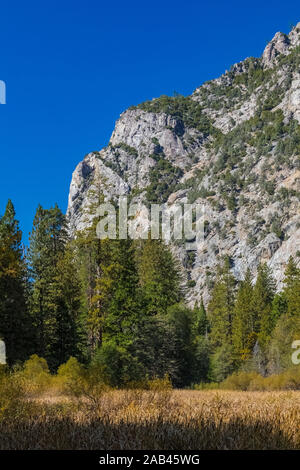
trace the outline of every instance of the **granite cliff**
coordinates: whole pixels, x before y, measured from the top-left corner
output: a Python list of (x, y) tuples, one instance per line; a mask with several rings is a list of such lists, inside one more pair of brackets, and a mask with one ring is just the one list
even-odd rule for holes
[(87, 155), (74, 171), (69, 194), (68, 217), (72, 233), (82, 229), (91, 223), (90, 206), (99, 196), (99, 190), (106, 201), (116, 201), (120, 195), (128, 195), (131, 201), (145, 203), (167, 203), (171, 208), (174, 203), (202, 203), (209, 215), (205, 223), (205, 241), (200, 251), (186, 251), (184, 243), (174, 242), (172, 248), (182, 262), (187, 282), (187, 300), (193, 304), (203, 292), (205, 300), (217, 266), (224, 254), (230, 257), (233, 274), (239, 279), (243, 278), (247, 266), (255, 273), (259, 263), (265, 261), (271, 267), (279, 289), (289, 256), (294, 256), (300, 263), (300, 213), (299, 209), (300, 187), (300, 23), (287, 35), (278, 32), (267, 46), (259, 59), (251, 57), (233, 66), (220, 77), (205, 83), (188, 96), (161, 97), (130, 108), (120, 115), (107, 147)]

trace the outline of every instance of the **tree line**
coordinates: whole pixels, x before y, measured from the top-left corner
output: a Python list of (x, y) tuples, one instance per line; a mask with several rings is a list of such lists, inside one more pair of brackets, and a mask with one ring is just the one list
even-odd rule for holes
[(83, 364), (99, 364), (109, 379), (110, 384), (117, 387), (149, 378), (169, 376), (176, 387), (183, 387), (202, 382), (220, 382), (233, 372), (239, 370), (254, 370), (264, 375), (281, 372), (291, 367), (291, 345), (294, 339), (300, 339), (300, 271), (292, 257), (288, 262), (282, 291), (276, 293), (274, 279), (266, 264), (259, 265), (255, 283), (248, 269), (243, 281), (237, 282), (231, 273), (230, 259), (225, 258), (219, 267), (207, 307), (202, 302), (189, 309), (185, 303), (185, 288), (181, 267), (167, 246), (158, 240), (102, 240), (95, 238), (95, 224), (70, 238), (66, 219), (57, 205), (51, 209), (37, 208), (27, 250), (22, 246), (22, 236), (12, 203), (9, 199), (4, 215), (0, 219), (0, 336), (6, 344), (9, 366), (26, 361), (32, 353), (45, 358), (53, 372), (71, 357), (75, 357)]

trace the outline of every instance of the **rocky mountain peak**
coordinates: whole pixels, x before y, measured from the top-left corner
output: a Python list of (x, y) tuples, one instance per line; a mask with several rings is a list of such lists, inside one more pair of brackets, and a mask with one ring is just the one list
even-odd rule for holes
[(282, 54), (287, 55), (291, 52), (292, 49), (300, 44), (300, 22), (290, 31), (289, 36), (281, 32), (277, 32), (271, 41), (267, 45), (263, 53), (262, 58), (262, 63), (265, 68), (272, 68), (276, 64), (276, 60), (277, 56)]
[(274, 59), (280, 54), (285, 54), (285, 55), (289, 53), (290, 44), (290, 40), (288, 36), (280, 32), (277, 32), (274, 37), (267, 45), (263, 53), (262, 58), (262, 62), (265, 68), (270, 68), (274, 66)]
[(295, 47), (300, 45), (300, 21), (291, 31), (288, 36), (291, 44), (294, 48)]

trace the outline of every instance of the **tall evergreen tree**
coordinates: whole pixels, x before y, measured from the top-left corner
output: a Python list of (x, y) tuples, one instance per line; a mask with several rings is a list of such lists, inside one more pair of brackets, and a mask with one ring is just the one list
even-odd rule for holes
[(238, 289), (234, 307), (232, 331), (234, 352), (238, 360), (245, 360), (249, 358), (255, 343), (256, 338), (253, 312), (252, 307), (253, 288), (251, 274), (249, 268), (246, 273), (245, 278), (240, 284)]
[(193, 378), (194, 347), (193, 340), (194, 340), (192, 323), (193, 319), (193, 312), (183, 304), (175, 304), (168, 309), (168, 319), (174, 330), (175, 348), (175, 359), (178, 366), (178, 374), (174, 381), (175, 386), (182, 387), (190, 384)]
[(41, 356), (46, 358), (51, 368), (55, 368), (64, 360), (74, 353), (74, 323), (78, 308), (78, 284), (76, 280), (74, 268), (70, 259), (66, 254), (66, 247), (68, 239), (66, 221), (64, 216), (56, 204), (54, 208), (44, 209), (39, 205), (34, 219), (32, 232), (30, 236), (30, 246), (28, 256), (32, 280), (31, 310), (36, 330), (36, 352)]
[(169, 248), (160, 241), (148, 239), (144, 242), (140, 242), (137, 254), (139, 278), (148, 306), (148, 310), (150, 314), (166, 313), (168, 307), (173, 304), (178, 303), (183, 297), (181, 271), (178, 263), (174, 258)]
[(31, 347), (32, 327), (26, 303), (26, 293), (28, 289), (26, 269), (21, 242), (22, 234), (19, 228), (18, 222), (15, 217), (15, 211), (11, 200), (9, 200), (4, 214), (0, 221), (0, 335), (6, 344), (7, 358), (9, 365), (19, 360), (24, 360), (32, 351)]
[(117, 345), (127, 347), (131, 344), (136, 323), (140, 321), (145, 313), (144, 310), (143, 299), (139, 285), (139, 280), (135, 257), (134, 245), (132, 240), (119, 240), (115, 241), (111, 241), (111, 249), (112, 255), (110, 264), (106, 269), (103, 277), (99, 280), (100, 293), (104, 282), (107, 290), (106, 294), (109, 300), (108, 305), (107, 312), (104, 323), (104, 338), (107, 340), (113, 337)]
[(194, 309), (194, 335), (198, 337), (198, 335), (207, 337), (209, 330), (209, 322), (207, 316), (206, 310), (204, 305), (202, 297), (201, 298), (200, 306), (198, 308), (198, 304)]
[(228, 259), (225, 259), (223, 266), (219, 268), (216, 282), (213, 289), (208, 307), (208, 314), (211, 326), (210, 340), (213, 347), (220, 347), (226, 344), (232, 345), (232, 326), (234, 302), (235, 286), (236, 282), (230, 271), (230, 264)]
[(253, 291), (251, 306), (254, 316), (254, 320), (255, 330), (258, 334), (259, 343), (262, 348), (264, 348), (270, 336), (273, 326), (271, 313), (272, 309), (272, 304), (275, 293), (275, 282), (271, 274), (270, 269), (265, 262), (259, 266), (255, 285)]
[(102, 347), (104, 343), (113, 339), (117, 346), (127, 346), (131, 341), (131, 334), (139, 315), (143, 314), (142, 301), (137, 270), (134, 245), (131, 240), (112, 240), (106, 239), (100, 240), (96, 238), (96, 219), (93, 226), (78, 235), (76, 242), (79, 255), (79, 269), (83, 280), (84, 290), (85, 325), (88, 333), (89, 354), (93, 355), (97, 349)]
[(177, 337), (174, 323), (170, 322), (168, 318), (164, 315), (157, 315), (153, 316), (147, 316), (140, 318), (138, 322), (135, 326), (133, 337), (133, 341), (128, 350), (137, 358), (139, 364), (141, 364), (143, 371), (143, 376), (151, 378), (160, 377), (164, 377), (167, 373), (174, 383), (181, 379), (179, 370), (180, 366), (178, 359), (178, 349)]
[(112, 241), (108, 239), (100, 239), (97, 235), (97, 225), (99, 221), (97, 210), (100, 204), (104, 202), (103, 187), (102, 182), (94, 182), (93, 189), (89, 191), (88, 196), (90, 203), (86, 212), (87, 221), (87, 226), (84, 230), (77, 232), (75, 242), (77, 266), (82, 288), (81, 300), (83, 307), (83, 313), (81, 316), (81, 324), (86, 336), (86, 343), (85, 354), (86, 358), (91, 358), (97, 349), (101, 347), (103, 343), (103, 335), (104, 323), (111, 297), (112, 284), (116, 266), (112, 264)]
[(191, 364), (189, 365), (190, 371), (190, 377), (191, 383), (198, 383), (207, 381), (207, 376), (209, 368), (209, 340), (208, 338), (210, 327), (206, 311), (202, 297), (201, 298), (200, 306), (196, 305), (193, 311), (193, 319), (191, 339)]
[(83, 356), (80, 318), (81, 308), (81, 286), (74, 257), (74, 251), (68, 243), (65, 249), (63, 256), (60, 257), (57, 263), (55, 277), (53, 281), (55, 288), (55, 294), (53, 298), (55, 321), (53, 344), (53, 348), (55, 355), (56, 366), (63, 364), (72, 356)]
[(288, 304), (287, 303), (287, 297), (284, 291), (275, 294), (275, 295), (272, 302), (271, 317), (272, 325), (272, 329), (275, 327), (281, 316), (287, 313)]
[(283, 292), (285, 296), (287, 304), (287, 313), (291, 315), (300, 316), (300, 269), (297, 267), (295, 262), (292, 257), (290, 257), (285, 271), (284, 288)]
[(104, 321), (110, 301), (113, 278), (115, 272), (112, 260), (112, 245), (110, 240), (101, 240), (95, 237), (96, 229), (96, 225), (94, 222), (92, 226), (77, 234), (76, 240), (77, 264), (82, 287), (82, 301), (84, 313), (82, 317), (82, 324), (85, 329), (87, 338), (87, 349), (86, 353), (89, 357), (97, 348), (102, 346)]

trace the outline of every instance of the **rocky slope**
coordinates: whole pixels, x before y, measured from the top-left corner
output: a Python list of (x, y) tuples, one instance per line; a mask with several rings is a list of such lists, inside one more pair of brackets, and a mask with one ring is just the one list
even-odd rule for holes
[(184, 242), (174, 241), (171, 245), (181, 260), (186, 274), (188, 290), (187, 297), (192, 304), (202, 293), (207, 300), (209, 286), (213, 280), (215, 269), (224, 254), (230, 256), (233, 274), (241, 280), (248, 265), (254, 273), (260, 261), (265, 261), (271, 266), (279, 288), (285, 267), (290, 254), (300, 261), (300, 214), (299, 210), (300, 182), (300, 23), (287, 35), (278, 32), (265, 49), (261, 58), (249, 58), (235, 65), (219, 78), (203, 84), (190, 96), (161, 97), (130, 108), (121, 115), (107, 147), (98, 152), (88, 154), (74, 171), (69, 194), (68, 216), (72, 232), (82, 229), (91, 222), (90, 207), (103, 194), (106, 201), (116, 201), (120, 195), (128, 195), (131, 201), (147, 204), (167, 202), (170, 208), (176, 203), (198, 203), (204, 205), (207, 216), (205, 223), (205, 239), (199, 251), (186, 251)]

